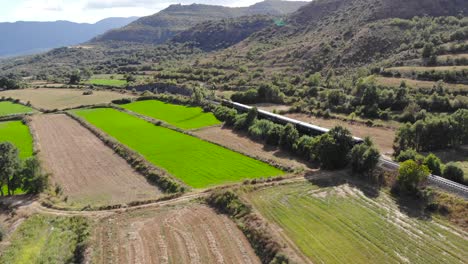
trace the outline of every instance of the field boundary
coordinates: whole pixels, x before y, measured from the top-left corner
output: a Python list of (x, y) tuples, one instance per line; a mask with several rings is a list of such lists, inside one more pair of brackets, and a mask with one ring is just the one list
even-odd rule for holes
[(67, 111), (64, 113), (82, 125), (98, 138), (106, 145), (112, 149), (125, 160), (126, 160), (131, 167), (144, 176), (151, 182), (153, 182), (159, 186), (165, 193), (174, 193), (185, 192), (190, 189), (189, 187), (171, 175), (166, 171), (153, 165), (149, 162), (140, 154), (132, 150), (115, 139), (100, 130), (81, 118)]

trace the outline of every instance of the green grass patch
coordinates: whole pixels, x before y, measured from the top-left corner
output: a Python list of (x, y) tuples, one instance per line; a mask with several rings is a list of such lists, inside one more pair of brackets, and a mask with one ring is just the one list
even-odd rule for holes
[(32, 113), (33, 111), (33, 109), (29, 107), (20, 104), (16, 104), (8, 101), (4, 101), (0, 102), (0, 116), (5, 116), (17, 114)]
[(30, 264), (31, 263), (77, 263), (82, 257), (82, 252), (76, 249), (83, 245), (88, 235), (88, 225), (84, 217), (60, 217), (52, 216), (34, 215), (21, 224), (20, 226), (11, 237), (11, 243), (2, 254), (0, 258), (0, 263)]
[(122, 87), (126, 86), (127, 82), (126, 80), (114, 79), (90, 79), (87, 83), (99, 86), (107, 86), (118, 87)]
[(23, 159), (31, 157), (33, 154), (33, 140), (31, 135), (29, 131), (29, 128), (20, 121), (8, 121), (6, 122), (0, 122), (0, 142), (4, 142), (6, 141), (10, 142), (14, 145), (19, 149), (19, 156)]
[(461, 231), (455, 229), (439, 219), (425, 220), (410, 217), (399, 211), (398, 207), (388, 195), (381, 194), (379, 198), (369, 198), (356, 189), (343, 185), (337, 187), (321, 188), (310, 183), (303, 182), (268, 188), (244, 195), (268, 220), (277, 224), (283, 231), (298, 247), (301, 251), (315, 263), (367, 263), (371, 262), (388, 263), (461, 263), (468, 259), (468, 242)]
[(197, 138), (162, 127), (159, 127), (128, 114), (112, 109), (102, 109), (75, 110), (74, 113), (88, 121), (128, 147), (138, 152), (155, 165), (165, 169), (173, 175), (179, 178), (188, 185), (197, 188), (201, 188), (240, 181), (246, 179), (275, 176), (283, 174), (283, 172), (267, 164), (235, 152), (204, 141)]
[(221, 123), (213, 114), (204, 112), (202, 108), (198, 107), (194, 107), (171, 104), (156, 100), (149, 100), (145, 101), (139, 101), (124, 105), (122, 107), (131, 111), (163, 121), (183, 129), (195, 129), (208, 126), (216, 125)]

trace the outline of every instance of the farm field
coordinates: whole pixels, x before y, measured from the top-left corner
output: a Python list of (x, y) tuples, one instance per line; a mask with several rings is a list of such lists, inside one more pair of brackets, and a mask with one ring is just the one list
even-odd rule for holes
[[(420, 89), (432, 89), (436, 83), (437, 82), (425, 81), (416, 80), (404, 78), (376, 77), (375, 79), (377, 83), (378, 84), (383, 86), (390, 87), (398, 88), (403, 80), (404, 81), (405, 81), (407, 85), (413, 88)], [(468, 85), (460, 84), (444, 83), (444, 87), (450, 90), (455, 91), (464, 91), (468, 90)]]
[(285, 236), (294, 242), (303, 254), (309, 257), (313, 263), (347, 263), (351, 258), (353, 263), (369, 263), (369, 260), (376, 260), (380, 263), (463, 263), (468, 257), (468, 238), (467, 233), (447, 225), (444, 221), (437, 219), (425, 220), (415, 217), (410, 217), (398, 209), (398, 205), (387, 195), (382, 193), (376, 198), (367, 197), (358, 189), (347, 184), (321, 188), (308, 182), (303, 182), (267, 188), (245, 194), (245, 196), (262, 215), (280, 228)]
[(18, 114), (32, 113), (33, 111), (33, 109), (29, 107), (20, 104), (16, 104), (8, 101), (2, 101), (4, 102), (0, 102), (0, 117), (3, 116), (13, 115)]
[(86, 83), (101, 86), (122, 87), (123, 87), (127, 84), (127, 80), (112, 79), (91, 79)]
[(104, 103), (109, 103), (113, 100), (132, 97), (131, 95), (108, 91), (93, 91), (93, 95), (83, 95), (83, 90), (73, 89), (66, 89), (41, 88), (37, 89), (27, 89), (11, 90), (0, 92), (0, 96), (10, 97), (21, 100), (23, 102), (30, 102), (33, 106), (47, 110), (71, 108), (83, 105), (90, 105)]
[(284, 173), (283, 172), (267, 164), (248, 157), (241, 154), (207, 142), (197, 138), (162, 127), (157, 126), (131, 115), (112, 109), (102, 109), (76, 110), (72, 111), (130, 148), (138, 152), (155, 165), (164, 169), (190, 186), (197, 188), (202, 188), (241, 181), (244, 179), (276, 176)]
[(197, 204), (187, 204), (173, 207), (166, 207), (154, 210), (141, 210), (109, 217), (104, 219), (97, 226), (91, 246), (94, 252), (93, 263), (229, 263), (261, 263), (246, 238), (233, 222), (226, 216), (218, 214), (206, 206)]
[(33, 154), (33, 140), (28, 127), (20, 121), (8, 121), (6, 122), (0, 122), (0, 142), (4, 142), (6, 141), (10, 142), (14, 145), (19, 149), (19, 156), (23, 159), (31, 157)]
[(122, 105), (122, 107), (128, 110), (163, 121), (180, 128), (185, 129), (195, 129), (207, 126), (222, 124), (212, 113), (205, 113), (201, 107), (194, 107), (172, 104), (163, 102), (156, 100), (148, 100), (146, 101), (139, 101), (128, 104)]
[(24, 221), (12, 235), (10, 243), (0, 257), (0, 263), (13, 263), (18, 264), (41, 263), (76, 263), (79, 261), (74, 259), (74, 255), (79, 243), (86, 239), (87, 222), (84, 218), (78, 217), (63, 217), (53, 216), (35, 215)]
[(390, 155), (393, 151), (393, 143), (395, 136), (396, 131), (392, 128), (380, 127), (370, 127), (360, 123), (356, 123), (352, 124), (338, 119), (327, 119), (319, 118), (311, 115), (296, 113), (291, 114), (286, 114), (285, 116), (310, 123), (316, 125), (324, 127), (329, 129), (335, 126), (340, 125), (345, 127), (350, 130), (353, 135), (362, 138), (368, 136), (372, 138), (374, 142), (379, 148), (382, 154)]
[(52, 174), (52, 180), (60, 185), (65, 196), (68, 196), (68, 204), (73, 205), (110, 205), (124, 203), (139, 200), (154, 199), (162, 194), (156, 186), (150, 185), (144, 177), (133, 170), (128, 164), (88, 130), (66, 115), (38, 115), (33, 118), (32, 127), (37, 138), (40, 151), (39, 156), (45, 169)]

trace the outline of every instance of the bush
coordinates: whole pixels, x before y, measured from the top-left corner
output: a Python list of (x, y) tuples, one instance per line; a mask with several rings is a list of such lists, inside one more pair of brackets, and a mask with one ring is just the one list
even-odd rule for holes
[(263, 120), (257, 120), (249, 127), (248, 132), (250, 136), (256, 139), (260, 139), (265, 140), (268, 138), (268, 134), (271, 129), (275, 126), (275, 123), (265, 119), (261, 119)]
[(299, 133), (297, 129), (292, 124), (288, 123), (284, 128), (281, 134), (280, 141), (280, 146), (288, 150), (292, 150), (294, 145), (299, 137)]
[(235, 119), (237, 115), (237, 111), (234, 109), (228, 107), (222, 106), (218, 106), (213, 112), (216, 118), (224, 122), (228, 125), (233, 125), (235, 121)]
[(351, 151), (351, 164), (353, 172), (358, 173), (366, 173), (370, 175), (373, 171), (377, 165), (380, 158), (380, 154), (378, 150), (374, 145), (370, 138), (366, 138), (363, 144), (355, 145)]
[(327, 133), (319, 137), (317, 145), (317, 151), (316, 156), (322, 165), (326, 169), (339, 169), (344, 167), (348, 164), (350, 152), (353, 146), (353, 139), (351, 135), (350, 131), (343, 127), (338, 126), (333, 128)]
[(397, 161), (399, 162), (403, 162), (409, 160), (421, 161), (425, 158), (424, 157), (413, 149), (408, 149), (406, 150), (401, 152), (396, 158)]
[(463, 170), (453, 163), (448, 163), (444, 168), (442, 176), (447, 179), (460, 183), (464, 183), (464, 174)]
[(397, 182), (400, 188), (405, 191), (409, 193), (416, 193), (421, 182), (425, 180), (430, 173), (429, 169), (424, 165), (420, 165), (413, 160), (408, 160), (400, 164), (399, 173), (397, 177)]
[(441, 175), (441, 160), (435, 155), (431, 153), (424, 159), (423, 164), (426, 165), (431, 172), (433, 174), (437, 175)]
[(268, 143), (266, 144), (275, 145), (273, 146), (279, 145), (279, 143), (282, 133), (283, 135), (283, 131), (284, 127), (282, 125), (276, 124), (268, 131), (266, 142)]

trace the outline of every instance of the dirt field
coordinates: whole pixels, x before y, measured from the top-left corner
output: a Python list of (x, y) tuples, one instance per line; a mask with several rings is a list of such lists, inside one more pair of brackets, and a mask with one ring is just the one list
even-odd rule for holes
[(310, 169), (311, 165), (291, 156), (291, 155), (276, 148), (267, 146), (261, 143), (259, 143), (248, 138), (246, 134), (242, 132), (235, 132), (230, 129), (226, 129), (219, 127), (209, 127), (192, 132), (201, 138), (221, 145), (239, 152), (266, 160), (272, 161), (287, 167), (301, 167)]
[(80, 106), (81, 105), (90, 105), (104, 103), (109, 103), (113, 100), (124, 98), (132, 97), (131, 95), (108, 91), (94, 91), (92, 95), (83, 95), (83, 90), (69, 89), (63, 89), (59, 88), (55, 89), (41, 88), (39, 89), (29, 89), (11, 90), (0, 92), (0, 96), (11, 97), (20, 100), (25, 103), (29, 101), (35, 107), (49, 110), (58, 109), (62, 109)]
[(104, 219), (97, 226), (91, 247), (93, 263), (192, 263), (196, 264), (207, 263), (261, 263), (242, 233), (228, 217), (216, 214), (213, 210), (205, 206), (196, 204), (173, 207), (167, 207), (155, 210), (141, 210)]
[(337, 125), (341, 125), (349, 129), (353, 135), (362, 138), (369, 136), (373, 139), (374, 143), (378, 146), (382, 154), (390, 155), (393, 151), (392, 147), (395, 136), (396, 131), (392, 129), (388, 128), (378, 127), (369, 127), (365, 125), (357, 123), (352, 124), (336, 119), (326, 119), (318, 118), (314, 116), (310, 116), (305, 114), (287, 114), (288, 117), (296, 119), (327, 128), (331, 128)]
[(122, 159), (90, 132), (75, 121), (65, 115), (39, 115), (33, 117), (32, 128), (38, 141), (37, 145), (40, 150), (39, 156), (45, 167), (52, 175), (52, 179), (61, 186), (70, 203), (99, 205), (124, 203), (137, 200), (152, 199), (162, 194), (155, 186), (149, 184), (143, 176), (138, 174)]

